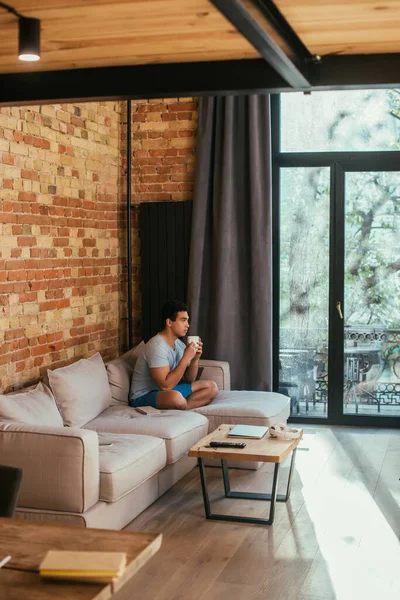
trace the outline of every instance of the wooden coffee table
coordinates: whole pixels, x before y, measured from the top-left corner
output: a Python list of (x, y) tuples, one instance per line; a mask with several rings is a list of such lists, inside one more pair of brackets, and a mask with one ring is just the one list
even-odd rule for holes
[[(261, 439), (253, 439), (233, 437), (228, 439), (228, 434), (233, 425), (223, 424), (216, 430), (196, 443), (189, 451), (189, 456), (198, 458), (206, 519), (252, 523), (268, 525), (273, 525), (276, 501), (286, 502), (290, 495), (292, 478), (297, 447), (303, 434), (302, 430), (299, 438), (292, 440), (283, 440), (270, 437), (268, 433)], [(221, 459), (225, 497), (246, 499), (263, 500), (271, 501), (268, 519), (233, 515), (228, 515), (212, 513), (208, 492), (207, 479), (203, 459)], [(275, 463), (273, 478), (272, 490), (269, 494), (247, 492), (231, 491), (230, 487), (229, 474), (227, 463), (227, 459), (236, 460), (266, 462)], [(291, 460), (286, 492), (283, 496), (277, 493), (279, 471), (280, 463), (291, 453)], [(247, 446), (243, 449), (227, 448), (209, 448), (210, 441), (222, 441), (245, 442)]]

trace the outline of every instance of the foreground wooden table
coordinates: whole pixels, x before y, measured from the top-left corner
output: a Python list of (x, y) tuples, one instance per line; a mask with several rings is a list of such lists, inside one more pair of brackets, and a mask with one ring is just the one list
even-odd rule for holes
[[(272, 525), (274, 518), (276, 501), (286, 502), (290, 496), (291, 484), (297, 447), (304, 433), (300, 429), (300, 437), (293, 440), (284, 440), (273, 438), (268, 435), (261, 439), (252, 439), (235, 437), (229, 439), (228, 434), (233, 425), (223, 424), (216, 430), (196, 443), (189, 451), (189, 456), (198, 458), (205, 512), (206, 518), (209, 519)], [(270, 501), (270, 510), (268, 519), (233, 515), (228, 515), (212, 513), (208, 492), (207, 480), (203, 460), (205, 458), (221, 460), (225, 494), (226, 497)], [(267, 462), (275, 463), (272, 490), (270, 494), (230, 491), (229, 473), (226, 461), (230, 459), (235, 460)], [(277, 494), (279, 470), (280, 463), (290, 454), (292, 454), (286, 493), (282, 495)], [(221, 441), (246, 442), (246, 447), (242, 449), (209, 447), (210, 441)]]
[[(53, 600), (57, 598), (64, 600), (108, 600), (115, 597), (117, 593), (133, 576), (160, 548), (163, 535), (95, 529), (87, 529), (64, 525), (0, 518), (0, 559), (10, 554), (12, 558), (0, 571), (0, 599), (9, 600)], [(127, 552), (127, 564), (124, 574), (111, 584), (90, 584), (45, 580), (40, 579), (38, 571), (41, 562), (49, 549), (87, 551), (91, 550)]]

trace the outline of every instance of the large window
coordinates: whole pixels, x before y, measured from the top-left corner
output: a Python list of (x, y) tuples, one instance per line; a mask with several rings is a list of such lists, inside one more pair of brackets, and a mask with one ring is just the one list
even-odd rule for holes
[(388, 151), (400, 150), (400, 90), (362, 90), (360, 91), (347, 91), (315, 92), (311, 94), (296, 93), (281, 95), (281, 152), (315, 152)]
[(279, 308), (274, 315), (279, 327), (277, 373), (279, 377), (279, 390), (291, 397), (292, 414), (297, 417), (329, 419), (334, 422), (384, 417), (395, 422), (400, 420), (400, 91), (395, 90), (348, 91), (284, 94), (274, 101), (273, 118), (279, 120), (278, 139), (274, 139), (276, 208), (279, 213), (279, 259), (276, 263), (279, 274)]

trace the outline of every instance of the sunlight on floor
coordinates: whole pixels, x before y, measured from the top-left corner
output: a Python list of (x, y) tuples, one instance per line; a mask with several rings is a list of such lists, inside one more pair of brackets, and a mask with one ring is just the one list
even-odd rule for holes
[[(400, 598), (400, 545), (399, 540), (374, 497), (379, 477), (379, 467), (374, 481), (372, 476), (368, 477), (368, 470), (359, 472), (350, 465), (349, 455), (373, 466), (374, 458), (370, 449), (367, 456), (364, 447), (346, 442), (344, 448), (332, 432), (325, 431), (323, 436), (305, 436), (303, 444), (310, 446), (311, 452), (299, 456), (297, 471), (304, 486), (302, 490), (309, 516), (314, 528), (321, 556), (318, 566), (308, 575), (313, 578), (312, 591), (316, 593), (319, 582), (325, 590), (331, 588), (331, 597), (340, 600), (375, 600), (380, 597), (389, 600)], [(389, 485), (383, 489), (382, 483), (379, 491), (381, 502), (392, 505), (391, 516), (398, 514), (397, 494), (391, 492)], [(318, 477), (319, 466), (330, 460), (330, 468), (327, 477)], [(376, 452), (380, 452), (378, 437)], [(308, 462), (312, 458), (313, 469)]]

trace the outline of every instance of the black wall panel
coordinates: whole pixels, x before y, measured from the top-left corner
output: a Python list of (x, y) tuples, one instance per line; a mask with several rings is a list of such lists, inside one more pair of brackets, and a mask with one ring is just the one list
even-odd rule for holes
[(146, 341), (160, 330), (160, 312), (162, 305), (168, 300), (173, 299), (186, 301), (192, 209), (192, 201), (184, 202), (169, 202), (141, 203), (140, 208), (140, 223), (141, 257), (142, 264), (141, 273), (141, 286), (143, 321), (143, 339)]

